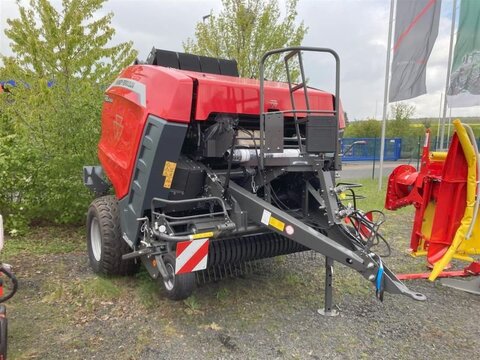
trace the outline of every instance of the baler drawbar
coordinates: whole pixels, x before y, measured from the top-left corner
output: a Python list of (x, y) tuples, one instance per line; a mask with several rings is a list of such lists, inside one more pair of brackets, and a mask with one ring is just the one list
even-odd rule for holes
[[(137, 63), (124, 70), (105, 93), (99, 154), (101, 166), (85, 166), (84, 181), (98, 196), (89, 208), (87, 219), (87, 240), (90, 263), (96, 272), (106, 274), (129, 274), (137, 270), (140, 260), (153, 278), (162, 281), (169, 298), (178, 300), (190, 296), (195, 286), (195, 272), (221, 265), (232, 266), (243, 262), (313, 249), (326, 257), (325, 314), (332, 315), (332, 268), (335, 261), (354, 269), (374, 285), (378, 299), (383, 300), (384, 291), (408, 296), (416, 300), (425, 300), (424, 295), (409, 290), (383, 263), (382, 259), (371, 250), (373, 239), (378, 236), (378, 224), (354, 206), (342, 204), (340, 197), (358, 184), (335, 184), (335, 173), (342, 168), (338, 142), (345, 125), (339, 94), (340, 60), (335, 51), (325, 48), (292, 47), (267, 52), (260, 61), (260, 80), (239, 78), (235, 61), (153, 49), (146, 63)], [(335, 95), (307, 86), (302, 52), (330, 53), (336, 62)], [(264, 80), (265, 65), (271, 56), (284, 54), (287, 81), (283, 83)], [(300, 81), (294, 84), (291, 73), (294, 65), (298, 66)], [(112, 186), (116, 195), (106, 195)]]

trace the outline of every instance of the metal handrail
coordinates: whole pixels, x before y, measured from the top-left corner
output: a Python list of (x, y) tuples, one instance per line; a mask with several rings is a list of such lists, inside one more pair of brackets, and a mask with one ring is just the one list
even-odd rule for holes
[[(259, 110), (260, 118), (260, 170), (264, 171), (264, 158), (265, 136), (265, 117), (264, 104), (265, 100), (264, 89), (264, 72), (265, 62), (267, 58), (273, 55), (288, 52), (284, 59), (287, 60), (296, 54), (301, 51), (305, 51), (329, 53), (334, 57), (336, 69), (335, 74), (335, 88), (334, 111), (330, 111), (329, 113), (333, 113), (336, 119), (337, 131), (339, 127), (339, 106), (340, 84), (340, 60), (338, 55), (334, 50), (327, 48), (297, 46), (299, 47), (290, 47), (268, 51), (262, 57), (260, 63), (260, 112)], [(297, 110), (292, 110), (288, 113), (291, 113)]]
[[(214, 212), (215, 215), (222, 214), (228, 219), (228, 213), (224, 202), (221, 198), (212, 196), (214, 197), (206, 197), (190, 199), (171, 200), (154, 197), (151, 201), (151, 205), (152, 213), (160, 214), (154, 210), (155, 208), (154, 204), (159, 203), (165, 205), (175, 205), (192, 203), (209, 202), (215, 202), (219, 204), (222, 208), (222, 212)], [(201, 214), (190, 216), (168, 216), (170, 219), (179, 220), (191, 219), (196, 218), (207, 217), (212, 215), (212, 213), (208, 213), (206, 214)]]

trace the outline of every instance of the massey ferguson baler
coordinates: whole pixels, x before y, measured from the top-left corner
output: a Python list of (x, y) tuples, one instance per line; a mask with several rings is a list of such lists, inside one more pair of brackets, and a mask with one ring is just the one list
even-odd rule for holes
[[(326, 256), (326, 312), (331, 314), (331, 275), (334, 261), (353, 268), (374, 285), (378, 297), (382, 300), (384, 291), (406, 295), (417, 300), (424, 300), (424, 296), (408, 289), (382, 262), (381, 258), (370, 250), (378, 233), (378, 224), (353, 206), (342, 204), (339, 197), (357, 184), (335, 184), (335, 172), (341, 169), (339, 137), (345, 125), (339, 98), (339, 57), (330, 49), (297, 47), (270, 51), (263, 56), (260, 65), (260, 81), (238, 77), (237, 63), (233, 61), (153, 49), (146, 63), (133, 65), (125, 69), (105, 93), (101, 137), (97, 151), (102, 166), (89, 166), (84, 169), (84, 182), (98, 195), (89, 208), (87, 219), (89, 260), (94, 271), (105, 274), (128, 274), (134, 272), (141, 260), (151, 276), (164, 284), (167, 296), (173, 299), (183, 299), (191, 294), (196, 282), (195, 271), (234, 267), (252, 260), (309, 250), (318, 252)], [(304, 51), (332, 54), (336, 63), (336, 91), (332, 94), (306, 86), (302, 57)], [(283, 83), (264, 80), (264, 64), (271, 55), (284, 56), (288, 82)], [(294, 85), (290, 75), (294, 63), (298, 66), (301, 80)], [(112, 185), (115, 195), (106, 195)]]

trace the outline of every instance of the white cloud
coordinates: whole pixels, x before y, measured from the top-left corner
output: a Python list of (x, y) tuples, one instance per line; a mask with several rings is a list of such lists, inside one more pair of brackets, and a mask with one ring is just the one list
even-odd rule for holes
[[(339, 54), (341, 59), (341, 89), (342, 101), (351, 119), (358, 119), (375, 116), (380, 117), (382, 108), (389, 10), (390, 0), (300, 0), (298, 7), (298, 17), (310, 28), (303, 45), (334, 48)], [(221, 0), (110, 0), (101, 13), (114, 12), (113, 24), (116, 29), (114, 42), (133, 41), (134, 46), (139, 52), (140, 59), (145, 59), (152, 46), (182, 51), (182, 42), (194, 35), (194, 25), (213, 9), (217, 13), (221, 8)], [(449, 40), (452, 0), (443, 0), (442, 13), (438, 38), (432, 53), (427, 70), (427, 94), (407, 102), (416, 106), (416, 116), (438, 116), (440, 93), (444, 91)], [(333, 63), (327, 58), (316, 58), (309, 56), (305, 60), (307, 75), (313, 85), (333, 91)], [(0, 0), (0, 54), (11, 54), (4, 33), (7, 18), (18, 16), (14, 0)], [(453, 115), (478, 115), (479, 107), (453, 110)]]
[(8, 55), (12, 54), (9, 48), (9, 42), (4, 33), (7, 26), (7, 18), (17, 17), (18, 15), (17, 7), (14, 1), (8, 0), (0, 0), (0, 54)]

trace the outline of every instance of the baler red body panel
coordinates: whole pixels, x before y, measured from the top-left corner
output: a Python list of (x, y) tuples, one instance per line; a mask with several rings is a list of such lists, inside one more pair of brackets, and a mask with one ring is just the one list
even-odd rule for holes
[(193, 80), (188, 76), (176, 70), (151, 66), (130, 66), (120, 74), (119, 79), (131, 79), (145, 87), (145, 99), (141, 99), (138, 93), (125, 87), (117, 86), (111, 86), (106, 92), (102, 115), (102, 128), (101, 137), (98, 147), (98, 156), (103, 168), (114, 188), (117, 198), (122, 198), (128, 193), (133, 170), (147, 116), (151, 114), (170, 121), (189, 123), (191, 116), (193, 89)]
[[(150, 65), (134, 65), (125, 69), (113, 84), (106, 90), (102, 118), (102, 130), (98, 155), (103, 168), (114, 188), (117, 198), (122, 198), (128, 194), (134, 166), (147, 116), (151, 114), (168, 121), (180, 123), (189, 123), (193, 121), (206, 121), (211, 114), (224, 113), (252, 116), (260, 116), (260, 88), (258, 80), (180, 70)], [(283, 111), (292, 109), (288, 84), (277, 82), (265, 81), (265, 111), (272, 109)], [(334, 111), (334, 99), (332, 94), (316, 89), (309, 89), (308, 93), (311, 110)], [(303, 90), (299, 90), (294, 93), (296, 109), (306, 109)], [(339, 128), (345, 128), (343, 109), (339, 108)]]
[[(189, 71), (178, 70), (190, 76), (198, 82), (198, 86), (195, 113), (195, 120), (206, 120), (213, 113), (228, 113), (248, 115), (259, 115), (260, 103), (260, 89), (258, 80), (219, 75), (201, 73)], [(288, 84), (279, 82), (265, 81), (265, 102), (263, 111), (266, 112), (270, 109), (283, 110), (289, 110), (292, 108), (289, 91)], [(333, 110), (333, 96), (329, 93), (314, 89), (308, 89), (310, 109), (321, 110)], [(294, 93), (295, 103), (297, 109), (306, 109), (305, 98), (303, 91), (299, 90)], [(344, 128), (343, 111), (340, 121), (340, 128)]]

